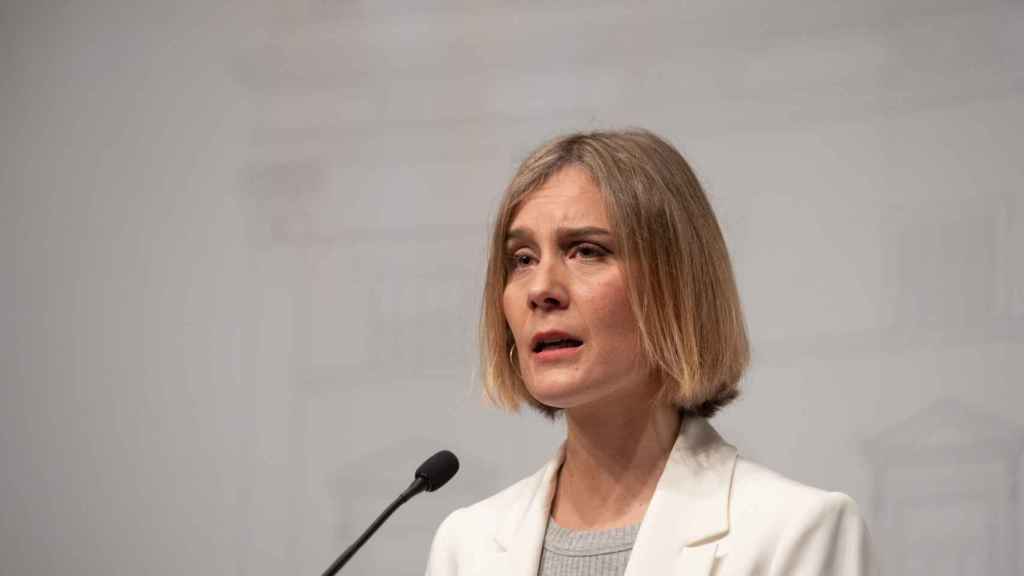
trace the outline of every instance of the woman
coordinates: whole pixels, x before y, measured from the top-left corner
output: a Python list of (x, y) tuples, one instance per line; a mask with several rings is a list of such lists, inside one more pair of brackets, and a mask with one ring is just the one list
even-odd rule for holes
[(750, 358), (744, 323), (724, 239), (700, 184), (682, 156), (668, 143), (645, 130), (567, 135), (543, 146), (523, 161), (506, 192), (494, 228), (484, 295), (481, 344), (486, 388), (493, 401), (512, 410), (525, 403), (549, 415), (564, 414), (568, 434), (559, 453), (538, 473), (483, 501), (452, 513), (437, 530), (427, 571), (429, 576), (642, 575), (807, 575), (872, 573), (866, 530), (851, 498), (798, 484), (737, 456), (736, 449), (722, 440), (706, 420), (737, 396), (737, 384)]

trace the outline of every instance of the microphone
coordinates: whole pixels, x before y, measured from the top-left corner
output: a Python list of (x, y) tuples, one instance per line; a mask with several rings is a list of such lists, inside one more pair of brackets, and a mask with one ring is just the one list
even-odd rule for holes
[(423, 491), (432, 492), (444, 485), (455, 475), (459, 468), (459, 461), (453, 453), (447, 450), (442, 450), (431, 456), (417, 468), (413, 482), (388, 506), (356, 541), (345, 550), (323, 574), (323, 576), (334, 576), (393, 513), (399, 507), (413, 497)]
[(433, 492), (448, 482), (457, 472), (459, 468), (459, 462), (456, 456), (451, 452), (447, 450), (443, 450), (436, 453), (421, 464), (416, 470), (414, 483), (418, 480), (422, 480), (424, 484), (424, 489), (429, 492)]

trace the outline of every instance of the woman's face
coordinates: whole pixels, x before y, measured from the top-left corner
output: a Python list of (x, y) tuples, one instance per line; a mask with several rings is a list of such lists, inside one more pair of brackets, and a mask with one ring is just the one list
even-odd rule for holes
[(651, 379), (640, 349), (637, 324), (627, 298), (623, 266), (604, 206), (602, 194), (582, 167), (568, 167), (555, 174), (546, 184), (526, 197), (509, 226), (506, 248), (508, 278), (503, 295), (503, 309), (515, 340), (519, 370), (533, 398), (550, 407), (567, 409), (601, 401), (612, 401), (643, 391)]

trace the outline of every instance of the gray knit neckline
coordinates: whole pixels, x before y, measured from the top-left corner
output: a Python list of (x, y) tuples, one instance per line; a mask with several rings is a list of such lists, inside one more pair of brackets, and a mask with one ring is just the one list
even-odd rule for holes
[(596, 531), (578, 531), (559, 526), (550, 516), (544, 539), (544, 548), (559, 554), (569, 556), (587, 556), (620, 552), (630, 550), (634, 544), (640, 527), (639, 523), (628, 526)]

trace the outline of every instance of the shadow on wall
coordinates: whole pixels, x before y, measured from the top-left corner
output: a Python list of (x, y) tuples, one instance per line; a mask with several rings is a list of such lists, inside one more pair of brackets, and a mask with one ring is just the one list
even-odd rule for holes
[(872, 527), (882, 569), (886, 573), (937, 576), (971, 574), (1011, 575), (1017, 573), (1020, 536), (1019, 479), (1020, 460), (1024, 443), (1024, 430), (951, 398), (943, 398), (868, 442), (868, 453), (875, 481), (875, 515), (877, 525)]

